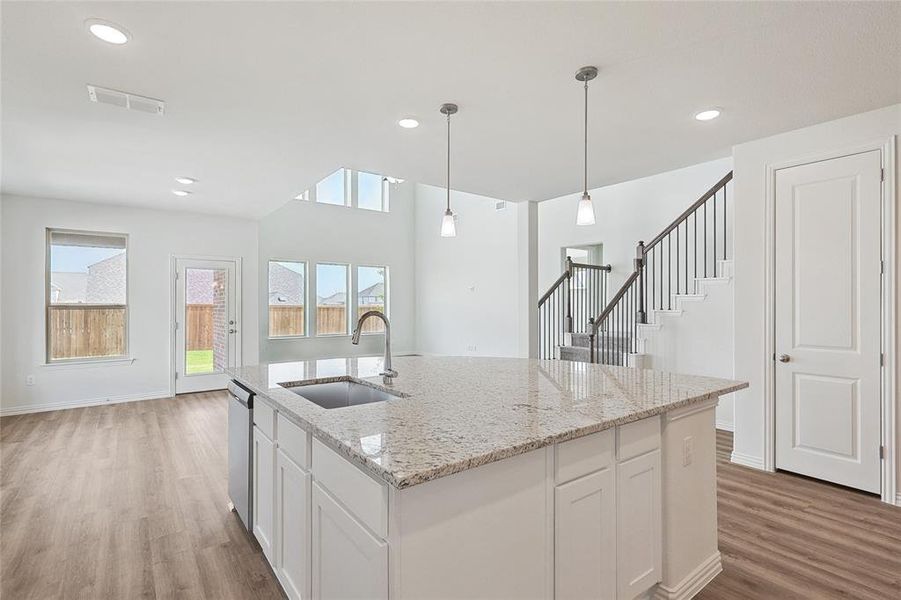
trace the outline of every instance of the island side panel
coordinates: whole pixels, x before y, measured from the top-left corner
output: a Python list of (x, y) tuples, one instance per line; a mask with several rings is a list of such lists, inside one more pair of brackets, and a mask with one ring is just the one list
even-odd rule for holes
[[(662, 448), (663, 544), (663, 577), (657, 592), (657, 598), (685, 598), (693, 596), (722, 570), (720, 554), (718, 550), (715, 410), (718, 398), (714, 398), (685, 408), (670, 411), (663, 417)], [(685, 448), (686, 438), (690, 438), (690, 464), (686, 464)]]
[(553, 514), (552, 480), (553, 446), (526, 453), (402, 490), (393, 490), (391, 497), (391, 552), (390, 587), (392, 600), (417, 600), (459, 598), (548, 598), (552, 589), (553, 533), (551, 518)]

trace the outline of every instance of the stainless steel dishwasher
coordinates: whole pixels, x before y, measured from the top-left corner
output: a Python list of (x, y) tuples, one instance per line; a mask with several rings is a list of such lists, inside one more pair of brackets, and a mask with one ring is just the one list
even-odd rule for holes
[(252, 439), (254, 394), (236, 381), (229, 381), (228, 386), (229, 398), (228, 417), (228, 492), (232, 507), (247, 530), (252, 532), (252, 507), (253, 503), (252, 482)]

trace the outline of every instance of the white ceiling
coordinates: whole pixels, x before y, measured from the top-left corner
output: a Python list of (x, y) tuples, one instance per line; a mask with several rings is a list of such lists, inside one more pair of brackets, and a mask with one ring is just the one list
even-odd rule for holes
[[(605, 185), (728, 155), (733, 144), (901, 101), (901, 3), (526, 3), (2, 2), (2, 190), (10, 193), (257, 217), (270, 212), (340, 165), (440, 185), (444, 182), (444, 121), (437, 108), (445, 100), (461, 105), (454, 122), (454, 185), (458, 189), (515, 201), (548, 199), (581, 188), (581, 88), (572, 76), (580, 65), (595, 64), (602, 70), (591, 91), (590, 187)], [(166, 100), (167, 115), (160, 117), (88, 102), (87, 82)], [(95, 16), (127, 27), (134, 38), (125, 46), (106, 45), (85, 32), (84, 21)], [(177, 198), (171, 194), (177, 174), (199, 178), (193, 197)], [(705, 124), (693, 121), (692, 113), (710, 105), (724, 108), (722, 118)], [(396, 120), (412, 114), (423, 123), (416, 131), (398, 128)]]

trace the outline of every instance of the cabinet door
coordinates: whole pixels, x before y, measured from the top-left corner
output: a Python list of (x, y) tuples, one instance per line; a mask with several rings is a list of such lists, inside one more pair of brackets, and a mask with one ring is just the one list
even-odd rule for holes
[(612, 467), (585, 476), (557, 487), (555, 493), (555, 597), (559, 600), (591, 598), (601, 600), (612, 600), (616, 594), (616, 501), (614, 493), (614, 476)]
[(314, 482), (312, 496), (312, 597), (317, 600), (350, 599), (359, 599), (375, 600), (388, 598), (388, 546), (386, 542), (376, 537), (330, 496), (318, 483)]
[(654, 586), (661, 579), (662, 563), (660, 457), (659, 451), (654, 451), (617, 464), (617, 502), (618, 598), (625, 600), (633, 598)]
[(277, 532), (275, 539), (277, 550), (276, 554), (277, 574), (288, 597), (292, 600), (309, 599), (310, 527), (311, 475), (303, 470), (279, 448), (276, 460), (276, 514), (275, 521)]
[(253, 532), (270, 564), (274, 564), (273, 545), (274, 523), (274, 461), (275, 451), (273, 442), (256, 426), (253, 427)]

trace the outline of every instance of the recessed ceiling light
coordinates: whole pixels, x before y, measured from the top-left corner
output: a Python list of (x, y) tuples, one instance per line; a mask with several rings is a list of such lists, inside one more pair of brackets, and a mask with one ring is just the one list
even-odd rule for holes
[(116, 45), (120, 45), (124, 44), (130, 40), (130, 36), (125, 28), (110, 22), (97, 19), (88, 19), (86, 23), (88, 30), (96, 37), (108, 43)]
[(404, 128), (410, 129), (415, 128), (419, 126), (419, 121), (415, 119), (411, 118), (404, 118), (398, 121), (398, 125)]
[(699, 121), (709, 121), (715, 119), (720, 116), (721, 112), (719, 109), (708, 109), (699, 112), (694, 115), (694, 118)]
[(186, 185), (190, 185), (196, 182), (196, 179), (188, 177), (175, 177), (175, 181), (181, 184)]
[(172, 193), (177, 196), (183, 197), (189, 195), (191, 192), (184, 190), (172, 190)]

